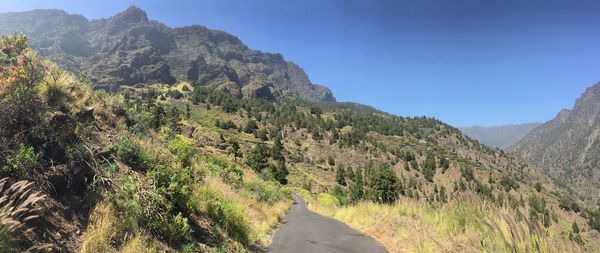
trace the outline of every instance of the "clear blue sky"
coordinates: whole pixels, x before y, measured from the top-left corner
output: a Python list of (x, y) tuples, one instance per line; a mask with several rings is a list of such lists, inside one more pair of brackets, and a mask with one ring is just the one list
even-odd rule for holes
[(78, 1), (58, 0), (50, 1), (2, 0), (0, 12), (28, 10), (38, 8), (56, 8), (83, 15), (91, 19), (111, 16), (131, 5), (136, 5), (147, 11), (149, 17), (173, 27), (194, 24), (200, 24), (232, 33), (252, 48), (268, 52), (278, 52), (303, 67), (313, 81), (330, 87), (339, 101), (353, 101), (367, 104), (392, 113), (404, 116), (426, 115), (435, 117), (456, 126), (480, 125), (484, 126), (550, 120), (561, 108), (571, 108), (579, 95), (587, 88), (600, 80), (600, 1), (510, 0), (398, 0), (394, 1), (376, 0), (307, 0), (289, 1), (275, 0), (141, 1), (94, 0)]

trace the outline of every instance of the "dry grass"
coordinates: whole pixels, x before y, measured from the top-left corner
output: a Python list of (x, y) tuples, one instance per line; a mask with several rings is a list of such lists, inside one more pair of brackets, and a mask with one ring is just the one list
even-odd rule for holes
[(157, 252), (157, 250), (154, 246), (153, 243), (148, 243), (152, 241), (146, 235), (139, 233), (132, 238), (126, 241), (125, 245), (123, 246), (119, 252), (124, 253), (142, 253)]
[[(101, 252), (120, 252), (129, 253), (138, 252), (142, 253), (149, 252), (154, 252), (158, 251), (152, 245), (153, 240), (146, 236), (140, 231), (130, 231), (132, 229), (124, 228), (113, 210), (107, 205), (103, 203), (99, 203), (91, 214), (89, 225), (83, 237), (83, 241), (80, 252), (84, 253)], [(120, 243), (123, 246), (118, 250)]]
[(39, 217), (39, 213), (41, 210), (39, 203), (45, 199), (45, 197), (41, 192), (33, 190), (33, 182), (21, 181), (11, 184), (10, 185), (6, 177), (0, 180), (0, 225), (1, 225), (10, 232), (14, 232), (20, 230), (25, 226), (25, 222)]
[[(34, 191), (33, 182), (21, 181), (11, 184), (9, 184), (7, 177), (0, 180), (0, 251), (5, 252), (12, 252), (2, 250), (3, 246), (9, 248), (13, 246), (14, 241), (12, 236), (16, 233), (22, 233), (27, 221), (37, 218), (42, 208), (42, 204), (46, 197), (40, 191)], [(29, 248), (26, 252), (40, 252), (50, 250), (51, 245), (47, 244), (36, 244)]]
[(496, 207), (480, 200), (477, 196), (467, 194), (442, 207), (434, 207), (422, 202), (410, 199), (401, 199), (396, 205), (382, 205), (369, 202), (362, 202), (352, 206), (343, 207), (322, 203), (318, 198), (314, 198), (307, 192), (303, 192), (304, 197), (309, 201), (309, 208), (314, 211), (340, 220), (380, 241), (391, 252), (582, 252), (587, 250), (561, 235), (548, 233), (539, 228), (530, 228), (526, 219), (518, 221), (514, 213), (509, 209)]

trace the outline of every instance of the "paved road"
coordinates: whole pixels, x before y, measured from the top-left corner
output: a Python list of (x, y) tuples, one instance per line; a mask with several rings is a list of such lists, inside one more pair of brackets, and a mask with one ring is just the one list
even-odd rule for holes
[(337, 220), (325, 217), (308, 210), (306, 202), (299, 195), (293, 194), (294, 203), (281, 225), (276, 232), (268, 252), (277, 253), (372, 253), (387, 252), (383, 246), (372, 238), (362, 234)]

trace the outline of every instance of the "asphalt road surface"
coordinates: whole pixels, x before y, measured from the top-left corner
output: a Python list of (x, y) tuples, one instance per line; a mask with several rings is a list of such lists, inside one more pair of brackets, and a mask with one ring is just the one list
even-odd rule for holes
[(375, 240), (349, 227), (343, 223), (334, 219), (325, 217), (308, 210), (306, 202), (299, 195), (293, 194), (294, 203), (285, 217), (283, 222), (278, 229), (275, 234), (270, 247), (267, 252), (278, 253), (371, 253), (388, 252), (385, 248)]

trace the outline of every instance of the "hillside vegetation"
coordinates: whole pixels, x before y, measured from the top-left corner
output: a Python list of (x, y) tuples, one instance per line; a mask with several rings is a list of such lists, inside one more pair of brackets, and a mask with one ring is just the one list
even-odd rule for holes
[(100, 90), (95, 91), (84, 81), (39, 58), (28, 48), (24, 36), (4, 36), (0, 43), (1, 54), (0, 85), (1, 121), (0, 184), (3, 196), (0, 200), (0, 246), (3, 252), (17, 252), (27, 249), (92, 252), (226, 251), (231, 252), (252, 251), (268, 243), (268, 234), (285, 212), (291, 201), (288, 188), (276, 181), (260, 176), (247, 166), (210, 147), (203, 147), (194, 140), (180, 134), (182, 126), (191, 123), (191, 119), (174, 107), (151, 99), (136, 102), (119, 95), (112, 95)]
[(577, 200), (563, 197), (565, 191), (530, 167), (500, 150), (490, 148), (462, 135), (458, 130), (435, 119), (423, 117), (407, 118), (391, 115), (366, 106), (350, 103), (315, 103), (292, 99), (267, 100), (256, 98), (241, 99), (210, 87), (184, 82), (123, 86), (114, 94), (92, 89), (83, 77), (77, 77), (36, 56), (27, 46), (25, 36), (4, 36), (1, 43), (0, 100), (3, 109), (0, 113), (0, 175), (4, 186), (27, 186), (25, 201), (9, 205), (22, 205), (28, 211), (1, 216), (0, 244), (17, 252), (31, 247), (53, 248), (59, 251), (106, 252), (216, 251), (235, 252), (258, 251), (268, 244), (268, 236), (291, 203), (290, 192), (302, 191), (314, 211), (337, 218), (378, 239), (391, 251), (549, 251), (592, 251), (598, 248), (600, 222), (599, 213), (579, 207)]

